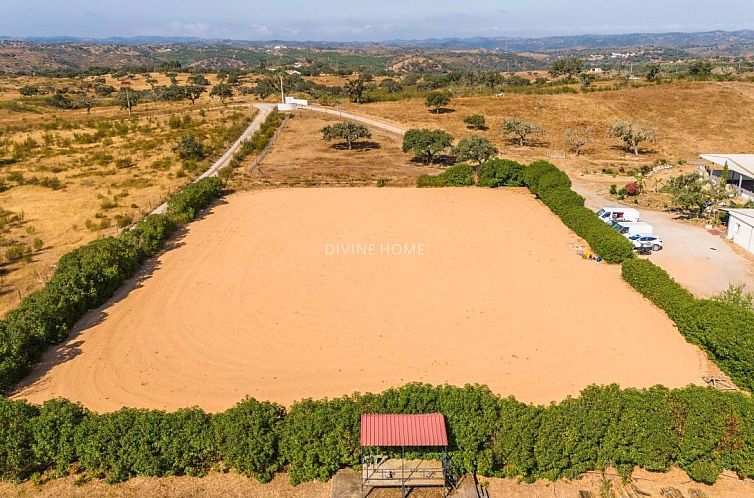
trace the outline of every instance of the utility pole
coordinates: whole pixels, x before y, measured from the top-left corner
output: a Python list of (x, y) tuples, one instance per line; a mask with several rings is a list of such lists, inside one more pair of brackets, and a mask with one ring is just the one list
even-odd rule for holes
[(283, 85), (283, 77), (281, 74), (280, 79), (280, 83), (281, 99), (281, 103), (285, 103), (285, 97)]

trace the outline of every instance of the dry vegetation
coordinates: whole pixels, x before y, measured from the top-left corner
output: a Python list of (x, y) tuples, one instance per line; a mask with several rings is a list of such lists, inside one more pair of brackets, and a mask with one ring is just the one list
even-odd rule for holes
[[(20, 86), (31, 84), (41, 87), (85, 89), (88, 79), (52, 79), (17, 77), (0, 78), (0, 238), (0, 314), (15, 306), (23, 296), (43, 285), (60, 256), (71, 249), (98, 237), (114, 234), (139, 219), (161, 203), (165, 197), (205, 169), (247, 125), (253, 114), (248, 108), (222, 108), (205, 94), (193, 106), (187, 101), (171, 103), (145, 103), (137, 106), (131, 119), (124, 110), (105, 102), (91, 111), (55, 109), (45, 104), (45, 97), (21, 97), (17, 91)], [(183, 135), (194, 135), (200, 139), (207, 153), (203, 159), (182, 161), (172, 149)], [(144, 75), (132, 79), (135, 90), (148, 87)], [(159, 84), (169, 84), (168, 77), (153, 73)], [(117, 82), (108, 76), (105, 83), (116, 86)], [(180, 82), (185, 81), (186, 75), (179, 75)]]
[(323, 127), (341, 121), (337, 118), (299, 111), (289, 120), (274, 146), (258, 167), (251, 170), (251, 159), (247, 160), (234, 175), (233, 184), (237, 189), (300, 186), (360, 186), (364, 185), (401, 186), (415, 186), (417, 176), (428, 173), (435, 174), (441, 170), (411, 162), (410, 155), (402, 153), (402, 141), (400, 137), (372, 130), (372, 138), (358, 142), (352, 151), (337, 142), (324, 142), (320, 131)]
[[(437, 114), (429, 113), (422, 100), (388, 102), (349, 106), (349, 110), (378, 116), (403, 127), (443, 128), (459, 139), (475, 134), (487, 137), (498, 145), (502, 156), (524, 161), (547, 157), (574, 176), (597, 181), (605, 192), (611, 183), (625, 184), (633, 179), (623, 172), (667, 162), (676, 166), (665, 175), (686, 172), (698, 154), (704, 152), (744, 152), (754, 149), (754, 137), (751, 133), (751, 124), (754, 120), (754, 84), (741, 82), (674, 82), (665, 84), (594, 93), (548, 95), (527, 95), (507, 94), (503, 97), (485, 96), (454, 98), (451, 103), (452, 112)], [(658, 132), (657, 141), (646, 145), (646, 152), (637, 157), (621, 149), (618, 141), (608, 137), (608, 129), (614, 121), (628, 119), (657, 126)], [(519, 147), (504, 139), (499, 130), (502, 121), (512, 115), (542, 124), (547, 133), (539, 146)], [(594, 134), (593, 143), (588, 146), (585, 154), (579, 157), (570, 152), (564, 136), (565, 129), (577, 126), (592, 126)], [(479, 113), (486, 117), (489, 130), (480, 132), (467, 129), (462, 117)]]

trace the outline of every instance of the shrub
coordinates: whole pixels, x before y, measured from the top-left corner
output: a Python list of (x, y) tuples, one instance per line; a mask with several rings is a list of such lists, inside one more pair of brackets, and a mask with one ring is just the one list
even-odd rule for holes
[(612, 195), (617, 195), (617, 185), (615, 184), (611, 184), (610, 186), (609, 193)]
[(443, 172), (437, 175), (421, 175), (417, 180), (417, 187), (438, 187), (461, 186), (471, 186), (474, 182), (472, 168), (466, 164), (458, 164), (448, 168)]
[(203, 145), (195, 135), (183, 135), (177, 144), (172, 149), (181, 159), (198, 161), (206, 157), (207, 153)]
[(248, 398), (215, 417), (213, 423), (220, 455), (227, 464), (243, 474), (253, 476), (263, 482), (268, 482), (282, 465), (279, 444), (281, 428), (284, 416), (284, 409), (278, 405)]
[(485, 117), (482, 115), (470, 115), (464, 117), (463, 121), (467, 124), (468, 128), (476, 130), (485, 130), (487, 129)]
[(20, 480), (27, 477), (37, 469), (32, 449), (33, 442), (32, 421), (38, 412), (38, 408), (23, 401), (15, 401), (2, 398), (0, 402), (0, 478), (10, 480)]
[(750, 332), (754, 327), (754, 311), (736, 305), (715, 300), (697, 299), (673, 280), (665, 271), (647, 260), (632, 260), (623, 262), (622, 271), (623, 278), (639, 292), (665, 311), (676, 324), (681, 334), (690, 342), (698, 345), (708, 353), (712, 360), (740, 386), (748, 390), (754, 389), (754, 337)]
[(31, 427), (34, 440), (32, 447), (34, 458), (41, 468), (51, 468), (60, 473), (65, 472), (72, 463), (76, 460), (77, 456), (74, 440), (77, 428), (83, 419), (87, 412), (82, 406), (64, 399), (53, 399), (43, 403), (39, 410), (39, 415), (32, 420)]
[(482, 164), (479, 169), (478, 186), (489, 187), (514, 186), (523, 186), (524, 182), (523, 178), (524, 168), (521, 164), (511, 160), (493, 159)]
[(584, 199), (570, 189), (571, 183), (567, 175), (550, 163), (545, 161), (536, 161), (524, 169), (524, 182), (532, 193), (536, 194), (566, 225), (578, 235), (587, 241), (594, 252), (599, 255), (608, 263), (618, 263), (633, 257), (633, 245), (625, 237), (613, 230), (588, 209), (584, 207)]
[(180, 191), (169, 199), (167, 209), (167, 213), (176, 223), (185, 223), (194, 219), (198, 211), (208, 206), (215, 198), (219, 197), (222, 191), (222, 183), (220, 179), (216, 177), (208, 177), (187, 185)]
[(640, 188), (638, 184), (634, 182), (630, 182), (625, 185), (625, 191), (627, 196), (635, 196), (639, 194), (640, 192)]

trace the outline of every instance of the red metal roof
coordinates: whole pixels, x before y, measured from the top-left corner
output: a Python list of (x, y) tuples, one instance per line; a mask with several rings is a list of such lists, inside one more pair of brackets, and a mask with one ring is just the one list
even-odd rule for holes
[(440, 413), (414, 415), (400, 414), (361, 414), (360, 446), (447, 446), (448, 442), (444, 416)]

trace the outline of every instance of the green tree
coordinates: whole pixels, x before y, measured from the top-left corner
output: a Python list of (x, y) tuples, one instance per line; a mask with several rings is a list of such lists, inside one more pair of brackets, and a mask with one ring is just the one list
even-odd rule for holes
[(330, 141), (338, 139), (342, 139), (346, 141), (349, 150), (352, 150), (354, 141), (363, 138), (371, 138), (371, 134), (369, 130), (366, 126), (350, 121), (344, 121), (344, 122), (333, 124), (322, 128), (323, 140)]
[(190, 83), (194, 85), (197, 85), (205, 87), (210, 85), (209, 81), (204, 75), (200, 73), (201, 74), (197, 74), (189, 76), (188, 81)]
[(646, 65), (646, 77), (647, 81), (656, 81), (660, 77), (661, 73), (661, 68), (659, 64), (654, 63)]
[(485, 130), (487, 129), (485, 117), (482, 115), (474, 114), (476, 115), (471, 115), (464, 117), (463, 121), (466, 123), (468, 128), (476, 130)]
[(459, 161), (472, 161), (479, 165), (498, 155), (498, 150), (492, 142), (486, 138), (477, 136), (473, 136), (469, 138), (462, 139), (454, 149), (454, 154)]
[(572, 79), (574, 75), (583, 72), (583, 62), (581, 59), (572, 57), (557, 59), (551, 66), (549, 70), (549, 74), (554, 77), (562, 76), (566, 76), (566, 79)]
[(428, 94), (425, 101), (425, 106), (429, 108), (433, 108), (433, 113), (440, 113), (442, 109), (450, 104), (451, 100), (451, 93), (444, 91), (433, 91)]
[(200, 85), (196, 84), (192, 84), (184, 86), (184, 94), (187, 99), (190, 100), (192, 105), (194, 105), (195, 101), (200, 97), (202, 93), (206, 91), (205, 86)]
[(221, 103), (225, 104), (225, 100), (233, 96), (233, 91), (231, 86), (225, 83), (219, 83), (213, 86), (210, 92), (210, 97), (214, 97), (216, 96), (220, 98)]
[(540, 136), (544, 134), (544, 128), (537, 123), (531, 122), (515, 117), (509, 117), (511, 118), (506, 118), (501, 126), (501, 132), (507, 136), (513, 136), (517, 143), (521, 146), (526, 146), (532, 136)]
[(73, 102), (65, 95), (61, 92), (56, 92), (46, 101), (52, 106), (61, 109), (69, 109), (73, 108)]
[(696, 173), (687, 173), (671, 178), (661, 190), (672, 195), (672, 202), (675, 207), (690, 214), (702, 217), (705, 210), (711, 201), (711, 195), (706, 182)]
[(89, 114), (91, 109), (96, 106), (97, 102), (94, 98), (84, 95), (76, 98), (73, 105), (77, 108), (86, 109)]
[(448, 150), (451, 146), (453, 141), (453, 136), (442, 130), (420, 129), (413, 129), (407, 131), (404, 136), (403, 147), (403, 152), (413, 152), (415, 157), (419, 159), (426, 164), (433, 164), (434, 160), (441, 154)]
[(179, 141), (172, 149), (182, 160), (199, 160), (206, 157), (206, 152), (202, 143), (193, 135), (183, 135), (179, 140)]
[(133, 108), (137, 106), (140, 101), (142, 97), (142, 92), (137, 91), (133, 90), (128, 87), (122, 87), (118, 92), (115, 98), (115, 102), (119, 105), (121, 109), (127, 110), (130, 117)]
[(623, 121), (614, 122), (609, 131), (609, 136), (619, 139), (624, 142), (626, 149), (638, 156), (640, 151), (639, 146), (642, 142), (654, 140), (656, 136), (656, 128), (649, 126), (641, 125), (631, 122)]
[(688, 73), (690, 77), (700, 79), (708, 78), (712, 74), (713, 66), (710, 62), (701, 60), (697, 60), (692, 62), (689, 66)]
[(379, 87), (388, 93), (395, 93), (400, 92), (403, 88), (401, 84), (395, 80), (391, 78), (386, 78), (380, 83)]
[(38, 95), (42, 92), (40, 90), (37, 86), (31, 85), (25, 85), (19, 88), (19, 93), (23, 96), (33, 96)]
[(345, 92), (352, 102), (359, 104), (363, 102), (366, 92), (366, 88), (365, 81), (360, 78), (355, 80), (349, 81), (345, 84), (344, 89)]

